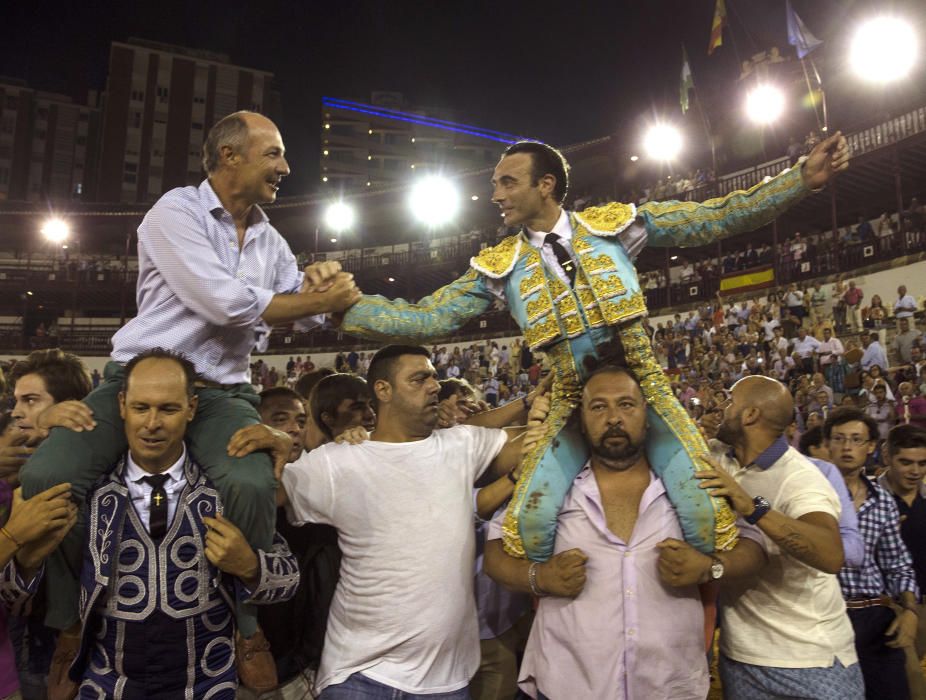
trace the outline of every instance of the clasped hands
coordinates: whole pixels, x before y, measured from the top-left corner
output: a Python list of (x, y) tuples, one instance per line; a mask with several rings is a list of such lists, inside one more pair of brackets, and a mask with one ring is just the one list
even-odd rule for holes
[(333, 260), (311, 264), (304, 268), (304, 278), (299, 294), (316, 294), (323, 295), (326, 299), (329, 312), (337, 313), (345, 311), (360, 299), (363, 294), (355, 284), (353, 274), (342, 271), (341, 264)]

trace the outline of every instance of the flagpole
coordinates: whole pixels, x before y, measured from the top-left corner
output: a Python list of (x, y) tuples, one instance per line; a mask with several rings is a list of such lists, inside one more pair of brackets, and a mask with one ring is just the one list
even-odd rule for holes
[(823, 85), (821, 77), (811, 56), (809, 61), (814, 73), (816, 80), (821, 92), (823, 120), (823, 131), (828, 133), (828, 118), (826, 98), (825, 89)]
[[(800, 61), (805, 79), (805, 81), (808, 91), (808, 95), (815, 112), (815, 118), (819, 129), (825, 132), (826, 130), (821, 123), (820, 116), (817, 107), (816, 102), (804, 59), (801, 57)], [(825, 114), (825, 107), (824, 110), (824, 124), (826, 119)], [(821, 93), (823, 93), (822, 86), (821, 84)]]
[(708, 139), (711, 150), (713, 176), (712, 180), (716, 179), (718, 175), (715, 146), (715, 142), (711, 130), (709, 121), (706, 113), (703, 108), (699, 95), (699, 90), (695, 86), (695, 99), (700, 117)]

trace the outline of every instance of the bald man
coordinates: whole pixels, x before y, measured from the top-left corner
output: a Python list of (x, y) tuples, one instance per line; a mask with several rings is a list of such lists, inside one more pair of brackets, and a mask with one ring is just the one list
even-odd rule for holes
[[(30, 497), (62, 481), (70, 482), (75, 499), (82, 504), (89, 488), (120, 459), (127, 445), (117, 400), (127, 362), (138, 354), (160, 347), (181, 353), (196, 366), (198, 409), (188, 431), (191, 452), (222, 496), (228, 518), (242, 529), (253, 548), (270, 551), (275, 523), (275, 481), (268, 456), (259, 452), (240, 458), (227, 455), (228, 440), (240, 428), (261, 422), (257, 410), (259, 399), (250, 384), (249, 360), (252, 349), (265, 349), (271, 325), (304, 321), (313, 315), (345, 310), (361, 296), (351, 277), (335, 263), (323, 263), (300, 270), (286, 240), (274, 229), (260, 205), (274, 202), (281, 183), (290, 171), (282, 138), (272, 121), (254, 112), (238, 112), (221, 118), (210, 130), (203, 148), (203, 166), (208, 177), (198, 186), (176, 188), (163, 195), (146, 214), (138, 229), (137, 314), (113, 336), (111, 360), (104, 370), (105, 381), (80, 403), (74, 401), (71, 430), (55, 430), (22, 469), (23, 496)], [(52, 700), (69, 697), (75, 690), (66, 673), (79, 645), (78, 581), (86, 524), (80, 519), (47, 563), (48, 601), (46, 624), (62, 631), (49, 676), (49, 693)], [(259, 691), (276, 687), (276, 675), (253, 612), (239, 607), (239, 674), (243, 685)]]
[(712, 448), (711, 468), (699, 473), (702, 488), (711, 489), (714, 495), (727, 497), (736, 513), (766, 534), (768, 563), (753, 579), (727, 582), (721, 589), (722, 634), (720, 667), (725, 697), (730, 700), (764, 697), (863, 699), (864, 688), (854, 644), (854, 636), (836, 576), (844, 559), (838, 524), (840, 500), (818, 468), (789, 445), (783, 433), (793, 419), (793, 400), (785, 386), (766, 376), (749, 376), (734, 385)]

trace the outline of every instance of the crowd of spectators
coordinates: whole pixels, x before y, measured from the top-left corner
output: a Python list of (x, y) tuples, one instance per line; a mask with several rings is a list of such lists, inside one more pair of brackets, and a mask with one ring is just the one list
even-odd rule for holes
[(901, 423), (926, 427), (926, 339), (916, 325), (926, 309), (923, 298), (917, 299), (900, 285), (896, 298), (885, 304), (876, 294), (868, 301), (861, 286), (851, 279), (826, 289), (818, 283), (804, 290), (794, 284), (764, 297), (725, 304), (719, 294), (715, 302), (652, 327), (654, 350), (663, 367), (673, 376), (679, 400), (696, 418), (723, 405), (730, 387), (744, 376), (761, 375), (771, 377), (788, 386), (796, 403), (794, 445), (804, 429), (820, 425), (835, 406), (857, 406), (877, 420), (882, 441), (891, 427)]

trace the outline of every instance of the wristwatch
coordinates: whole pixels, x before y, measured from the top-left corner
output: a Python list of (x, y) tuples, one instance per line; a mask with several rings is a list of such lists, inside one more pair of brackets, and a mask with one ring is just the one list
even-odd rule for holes
[(745, 521), (750, 524), (755, 524), (767, 513), (771, 510), (771, 506), (767, 499), (761, 496), (756, 496), (753, 500), (754, 511), (748, 516), (744, 516)]
[(720, 579), (724, 573), (724, 564), (716, 557), (711, 555), (712, 563), (709, 570), (709, 581), (715, 581)]

